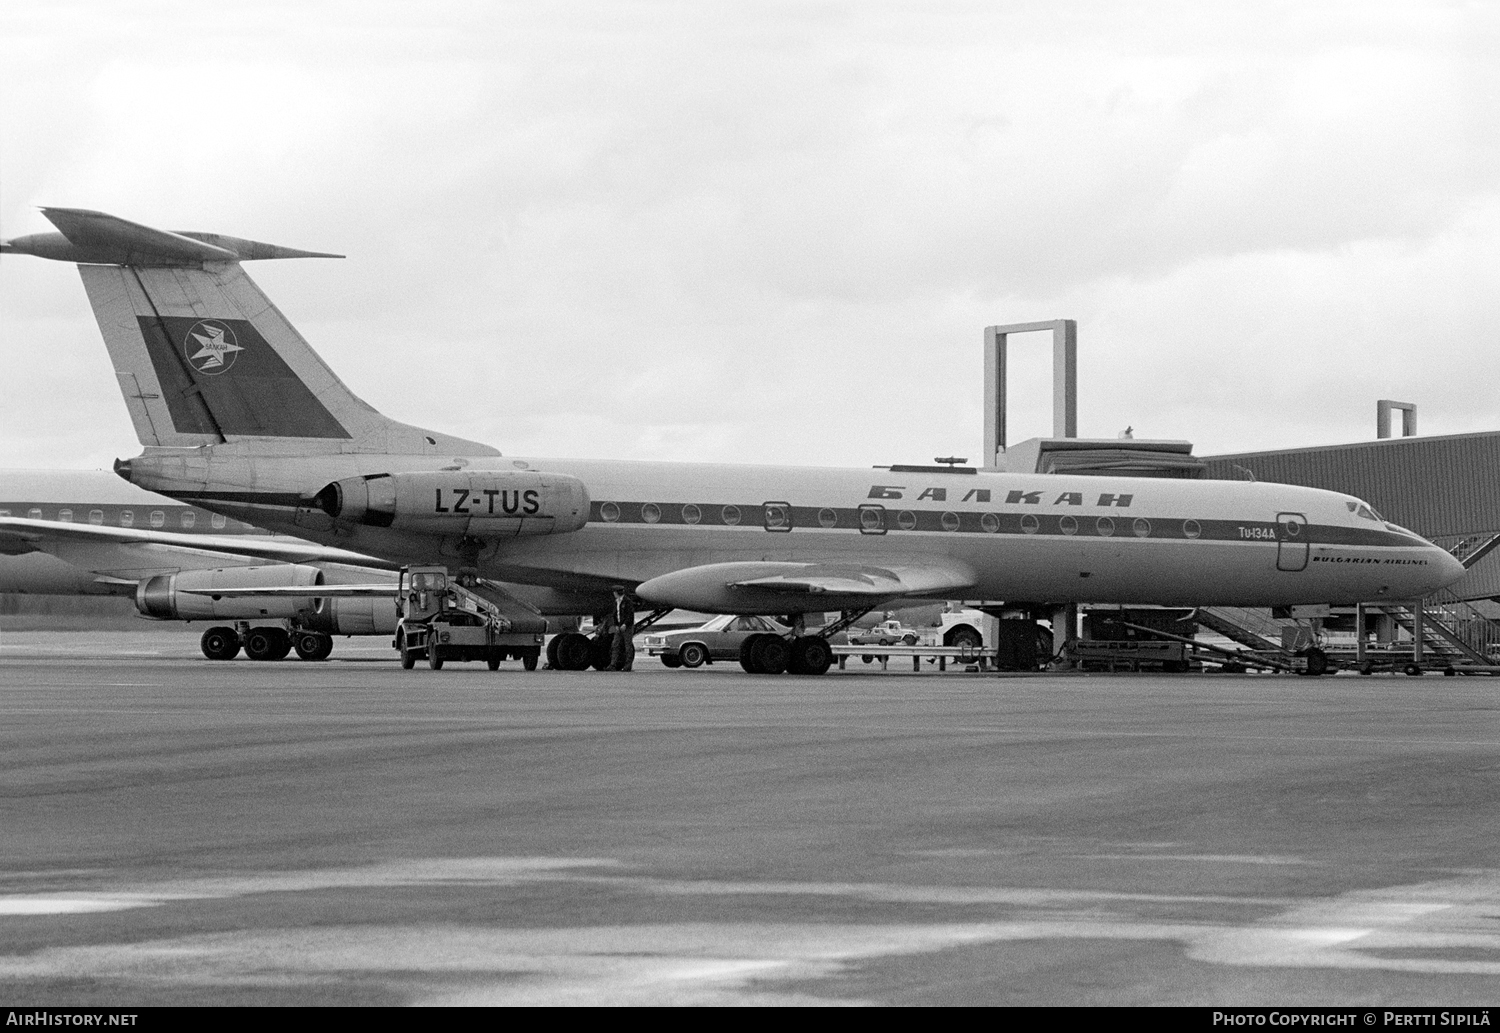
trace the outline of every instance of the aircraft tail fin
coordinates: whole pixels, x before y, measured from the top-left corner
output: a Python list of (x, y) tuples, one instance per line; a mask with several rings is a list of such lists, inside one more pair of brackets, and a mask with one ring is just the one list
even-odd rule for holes
[(266, 444), (283, 452), (294, 438), (298, 452), (382, 452), (404, 454), (494, 455), (491, 447), (390, 420), (353, 394), (242, 269), (240, 261), (272, 258), (337, 257), (216, 234), (160, 231), (88, 209), (42, 209), (61, 232), (6, 241), (5, 251), (76, 262), (142, 445), (193, 446), (227, 443)]

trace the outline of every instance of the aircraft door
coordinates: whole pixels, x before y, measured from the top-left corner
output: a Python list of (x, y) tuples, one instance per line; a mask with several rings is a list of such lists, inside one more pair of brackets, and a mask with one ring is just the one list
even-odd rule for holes
[(1308, 565), (1310, 548), (1309, 535), (1306, 518), (1303, 514), (1283, 512), (1277, 515), (1277, 535), (1278, 543), (1277, 570), (1294, 572), (1304, 570)]

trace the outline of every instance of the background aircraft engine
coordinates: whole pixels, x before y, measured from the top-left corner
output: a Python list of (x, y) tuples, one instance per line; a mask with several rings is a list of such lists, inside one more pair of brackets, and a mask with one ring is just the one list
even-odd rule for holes
[(279, 596), (214, 598), (207, 595), (189, 594), (188, 590), (301, 587), (324, 585), (324, 572), (307, 565), (276, 564), (179, 571), (175, 574), (154, 576), (141, 582), (137, 587), (136, 604), (142, 614), (153, 618), (187, 620), (200, 619), (245, 620), (294, 617), (301, 613), (314, 613), (322, 608), (324, 600), (310, 597)]
[(323, 606), (314, 613), (305, 615), (300, 626), (308, 630), (334, 635), (394, 634), (397, 624), (394, 584), (389, 597), (360, 597), (330, 598), (323, 600)]
[(589, 496), (583, 482), (569, 475), (528, 471), (445, 471), (372, 475), (345, 479), (328, 484), (314, 499), (315, 507), (341, 522), (393, 528), (420, 534), (507, 537), (559, 534), (578, 530), (588, 522)]

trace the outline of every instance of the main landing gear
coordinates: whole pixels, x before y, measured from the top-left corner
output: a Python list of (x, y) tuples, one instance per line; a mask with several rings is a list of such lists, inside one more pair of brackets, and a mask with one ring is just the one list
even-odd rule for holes
[(211, 660), (231, 660), (240, 653), (241, 645), (240, 638), (233, 628), (225, 627), (213, 627), (204, 632), (200, 640), (200, 647), (205, 657)]
[(752, 674), (781, 674), (823, 675), (831, 668), (834, 657), (829, 641), (835, 635), (851, 626), (875, 607), (843, 612), (839, 620), (823, 627), (814, 635), (803, 634), (801, 617), (795, 619), (796, 634), (789, 638), (769, 633), (753, 634), (741, 645), (740, 662), (743, 669)]
[(742, 645), (739, 659), (743, 669), (752, 674), (779, 674), (784, 672), (793, 674), (822, 675), (832, 666), (833, 652), (826, 640), (819, 636), (799, 636), (789, 640), (769, 632), (749, 636)]
[(583, 671), (590, 667), (594, 658), (593, 651), (593, 640), (578, 632), (567, 632), (554, 636), (547, 644), (546, 648), (548, 665), (554, 669), (568, 671)]
[[(610, 638), (603, 636), (592, 638), (574, 630), (556, 635), (546, 644), (547, 665), (552, 669), (568, 671), (582, 671), (591, 668), (602, 671), (610, 668)], [(641, 633), (656, 623), (671, 611), (672, 607), (662, 607), (654, 610), (642, 619), (635, 622), (632, 627), (632, 637)]]
[(293, 637), (293, 646), (300, 659), (307, 661), (319, 661), (326, 660), (331, 654), (333, 647), (333, 640), (331, 636), (317, 632), (299, 631)]
[(307, 661), (319, 661), (327, 659), (333, 650), (333, 637), (319, 632), (300, 630), (290, 632), (278, 626), (251, 627), (242, 623), (238, 628), (223, 626), (210, 627), (200, 638), (200, 647), (205, 657), (211, 660), (232, 660), (243, 650), (248, 659), (262, 661), (282, 660), (294, 650), (301, 659)]

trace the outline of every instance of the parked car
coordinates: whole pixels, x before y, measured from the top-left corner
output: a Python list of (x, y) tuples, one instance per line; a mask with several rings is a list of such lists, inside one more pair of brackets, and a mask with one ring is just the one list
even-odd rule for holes
[(648, 655), (660, 658), (664, 666), (694, 668), (718, 660), (739, 661), (741, 645), (750, 635), (764, 633), (789, 636), (792, 629), (768, 618), (759, 616), (720, 615), (695, 628), (651, 633), (643, 635), (642, 646)]
[(891, 619), (882, 622), (869, 629), (849, 632), (848, 642), (853, 645), (899, 645), (916, 646), (922, 641), (924, 634), (921, 630), (904, 627), (899, 620)]

